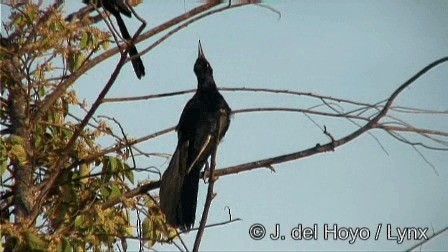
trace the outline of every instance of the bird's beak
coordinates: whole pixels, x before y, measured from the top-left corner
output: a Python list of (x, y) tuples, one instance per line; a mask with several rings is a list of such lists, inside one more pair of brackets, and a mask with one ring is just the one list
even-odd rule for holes
[(199, 39), (198, 50), (198, 58), (204, 58), (205, 60), (205, 56), (203, 52), (200, 40)]

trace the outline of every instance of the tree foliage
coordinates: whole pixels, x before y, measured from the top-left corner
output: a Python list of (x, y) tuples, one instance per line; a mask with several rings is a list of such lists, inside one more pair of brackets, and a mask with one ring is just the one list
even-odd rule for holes
[[(8, 250), (22, 251), (26, 250), (81, 251), (91, 248), (98, 250), (106, 248), (112, 249), (117, 240), (136, 236), (136, 230), (130, 222), (130, 212), (139, 206), (145, 206), (148, 218), (142, 223), (146, 226), (143, 233), (151, 245), (157, 240), (171, 236), (173, 231), (163, 225), (164, 221), (163, 216), (149, 197), (122, 200), (120, 205), (104, 208), (103, 204), (111, 199), (120, 197), (134, 182), (134, 171), (126, 162), (129, 158), (129, 152), (124, 152), (120, 155), (100, 155), (84, 163), (83, 159), (99, 152), (101, 148), (97, 141), (101, 136), (112, 133), (107, 123), (101, 120), (95, 127), (82, 128), (72, 148), (66, 147), (81, 123), (70, 112), (74, 105), (85, 108), (85, 104), (80, 103), (74, 90), (67, 89), (58, 95), (54, 103), (44, 110), (42, 106), (60, 85), (78, 71), (96, 53), (108, 49), (110, 42), (110, 33), (96, 28), (88, 18), (68, 22), (61, 11), (53, 6), (45, 8), (35, 5), (23, 5), (12, 10), (9, 20), (4, 27), (7, 36), (2, 37), (1, 64), (2, 99), (1, 114), (1, 122), (4, 127), (0, 144), (2, 185), (5, 189), (2, 193), (2, 220), (1, 233)], [(55, 173), (60, 173), (45, 198), (38, 200), (39, 194)]]

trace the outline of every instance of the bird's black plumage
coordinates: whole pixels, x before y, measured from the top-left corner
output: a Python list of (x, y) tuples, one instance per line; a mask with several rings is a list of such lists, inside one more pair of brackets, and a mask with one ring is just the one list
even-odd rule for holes
[(194, 71), (197, 77), (198, 83), (197, 90), (195, 94), (188, 102), (185, 106), (176, 129), (178, 134), (178, 143), (175, 151), (167, 169), (163, 175), (160, 190), (160, 207), (165, 214), (168, 223), (174, 226), (189, 229), (194, 225), (197, 201), (198, 187), (201, 170), (214, 148), (224, 136), (230, 124), (230, 116), (231, 110), (224, 98), (219, 92), (213, 78), (213, 70), (203, 53), (200, 42), (198, 57), (194, 66)]
[[(122, 14), (128, 17), (132, 17), (132, 12), (128, 5), (126, 4), (124, 0), (100, 0), (96, 2), (114, 16), (116, 20), (122, 36), (126, 41), (130, 41), (132, 39), (120, 14)], [(138, 79), (145, 75), (145, 68), (137, 50), (135, 46), (131, 42), (129, 50), (129, 55), (131, 58), (131, 62), (133, 66), (135, 72)], [(84, 4), (89, 4), (92, 0), (83, 0)]]

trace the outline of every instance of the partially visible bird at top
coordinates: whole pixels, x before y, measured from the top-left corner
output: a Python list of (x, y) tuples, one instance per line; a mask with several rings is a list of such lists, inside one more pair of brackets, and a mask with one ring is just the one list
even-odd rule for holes
[[(138, 79), (145, 75), (145, 68), (137, 50), (135, 46), (131, 40), (132, 39), (120, 14), (122, 14), (128, 17), (132, 17), (132, 12), (130, 8), (127, 4), (125, 0), (97, 0), (99, 1), (94, 1), (98, 7), (102, 6), (106, 10), (112, 14), (115, 18), (123, 38), (130, 43), (129, 54), (133, 68)], [(92, 0), (83, 0), (83, 3), (90, 4)]]

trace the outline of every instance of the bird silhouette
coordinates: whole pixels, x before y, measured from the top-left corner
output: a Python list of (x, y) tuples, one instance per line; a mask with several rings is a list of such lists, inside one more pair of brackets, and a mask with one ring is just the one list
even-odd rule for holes
[(205, 57), (199, 40), (198, 51), (198, 57), (194, 66), (194, 71), (197, 77), (198, 84), (196, 93), (188, 102), (184, 108), (177, 126), (178, 141), (176, 149), (168, 166), (162, 177), (160, 192), (160, 206), (166, 217), (167, 222), (173, 226), (188, 230), (194, 225), (197, 201), (198, 187), (200, 177), (200, 173), (207, 160), (212, 153), (215, 147), (225, 135), (230, 124), (230, 119), (231, 109), (223, 97), (218, 90), (213, 77), (213, 69)]

